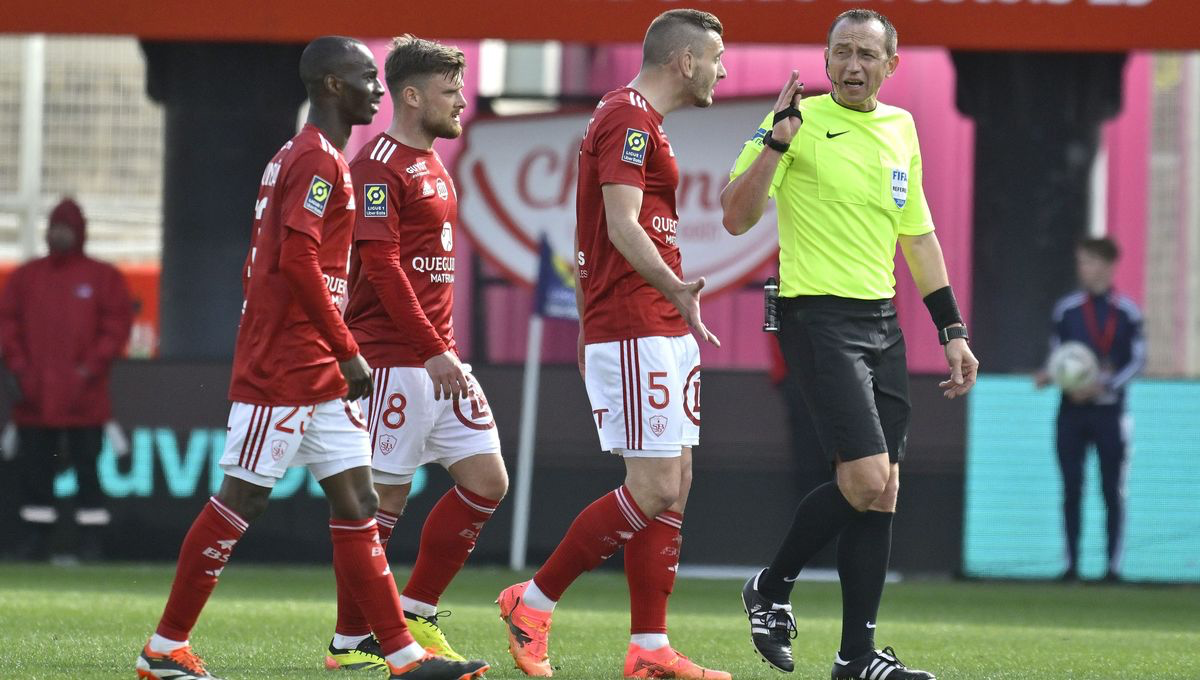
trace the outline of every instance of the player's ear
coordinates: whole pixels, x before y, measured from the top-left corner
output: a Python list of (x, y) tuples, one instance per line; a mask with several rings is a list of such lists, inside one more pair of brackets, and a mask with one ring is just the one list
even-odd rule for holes
[(690, 79), (694, 73), (696, 65), (696, 57), (690, 45), (681, 50), (678, 58), (678, 62), (681, 73), (685, 78)]
[(419, 88), (412, 84), (404, 86), (401, 92), (401, 97), (404, 104), (411, 106), (415, 108), (420, 108), (422, 100), (422, 94)]
[(900, 57), (898, 53), (891, 56), (887, 61), (885, 73), (885, 78), (890, 78), (895, 72), (898, 66)]
[(342, 83), (338, 77), (332, 74), (327, 74), (323, 79), (324, 88), (328, 92), (336, 96), (340, 95)]

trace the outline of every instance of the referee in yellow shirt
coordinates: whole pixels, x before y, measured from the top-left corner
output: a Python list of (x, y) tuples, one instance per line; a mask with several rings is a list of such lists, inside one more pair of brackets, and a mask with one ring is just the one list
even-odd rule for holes
[(890, 647), (874, 649), (875, 624), (890, 553), (892, 524), (910, 417), (904, 341), (895, 315), (893, 263), (897, 240), (936, 325), (950, 369), (950, 379), (940, 384), (947, 399), (965, 395), (975, 382), (978, 364), (969, 347), (922, 187), (922, 164), (914, 123), (909, 112), (878, 102), (879, 88), (898, 66), (896, 31), (888, 19), (875, 11), (856, 9), (840, 14), (830, 27), (825, 57), (833, 94), (801, 100), (794, 70), (775, 106), (739, 156), (722, 197), (725, 228), (734, 236), (747, 232), (760, 220), (770, 196), (777, 200), (781, 272), (781, 343), (789, 370), (797, 372), (824, 451), (835, 470), (836, 479), (815, 489), (799, 503), (791, 528), (771, 564), (748, 581), (742, 592), (755, 648), (773, 667), (789, 673), (794, 667), (790, 642), (796, 630), (789, 602), (793, 584), (807, 561), (836, 536), (837, 562), (843, 597), (842, 640), (832, 668), (832, 678), (933, 679), (933, 674), (904, 667)]

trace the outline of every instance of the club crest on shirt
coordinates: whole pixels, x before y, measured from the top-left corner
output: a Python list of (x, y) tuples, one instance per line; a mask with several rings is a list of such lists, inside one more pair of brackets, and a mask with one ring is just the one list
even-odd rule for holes
[(83, 299), (87, 299), (92, 297), (94, 291), (91, 285), (87, 283), (80, 283), (75, 290), (76, 297)]
[(443, 248), (446, 252), (450, 252), (453, 248), (453, 234), (451, 222), (444, 222), (441, 234), (441, 243)]
[(432, 187), (427, 180), (423, 180), (421, 187), (421, 197), (427, 197), (433, 195), (434, 191)]
[(364, 202), (363, 217), (387, 218), (388, 214), (388, 205), (387, 200), (388, 188), (386, 184), (364, 184)]
[(319, 217), (323, 217), (332, 189), (332, 184), (318, 175), (314, 175), (311, 182), (304, 202), (303, 207)]
[(649, 133), (645, 131), (628, 127), (626, 134), (621, 160), (628, 163), (640, 166), (644, 165), (645, 158), (649, 137)]
[(436, 187), (437, 193), (440, 199), (444, 200), (448, 200), (448, 190), (446, 184), (442, 178), (436, 178)]
[(288, 442), (283, 440), (272, 440), (271, 453), (273, 460), (280, 461), (286, 455), (288, 448)]
[(908, 174), (907, 170), (897, 168), (893, 168), (891, 178), (891, 193), (894, 201), (898, 208), (903, 208), (906, 202), (908, 190)]

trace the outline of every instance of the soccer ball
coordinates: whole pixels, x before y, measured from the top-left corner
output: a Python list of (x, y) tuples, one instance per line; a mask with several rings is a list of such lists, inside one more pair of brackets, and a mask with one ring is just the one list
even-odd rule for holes
[(1076, 341), (1063, 342), (1051, 355), (1048, 364), (1048, 371), (1055, 384), (1065, 391), (1073, 391), (1091, 386), (1099, 377), (1099, 365), (1096, 355), (1086, 344)]

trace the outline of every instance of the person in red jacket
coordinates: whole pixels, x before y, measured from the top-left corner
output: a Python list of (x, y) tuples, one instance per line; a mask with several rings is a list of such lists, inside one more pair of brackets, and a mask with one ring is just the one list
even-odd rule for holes
[(122, 355), (132, 323), (132, 301), (122, 274), (112, 265), (87, 257), (83, 251), (87, 220), (76, 202), (66, 198), (51, 211), (46, 237), (50, 253), (16, 268), (0, 296), (0, 355), (16, 379), (20, 394), (10, 413), (18, 432), (22, 501), (19, 513), (30, 532), (20, 551), (23, 557), (37, 559), (47, 556), (49, 538), (58, 517), (53, 494), (54, 479), (62, 460), (75, 467), (79, 484), (75, 515), (85, 556), (99, 557), (100, 533), (110, 520), (99, 485), (96, 462), (101, 449), (103, 425), (110, 419), (109, 375), (112, 361)]

